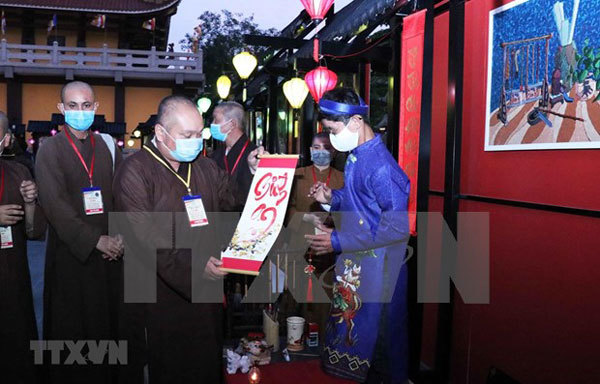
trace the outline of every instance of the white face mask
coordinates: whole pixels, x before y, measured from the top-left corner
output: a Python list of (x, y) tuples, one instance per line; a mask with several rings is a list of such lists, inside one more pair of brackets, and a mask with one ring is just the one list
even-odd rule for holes
[(337, 135), (330, 132), (330, 140), (332, 145), (337, 151), (342, 152), (348, 152), (354, 149), (358, 146), (359, 140), (359, 131), (353, 132), (348, 128), (351, 121), (349, 121), (342, 130)]

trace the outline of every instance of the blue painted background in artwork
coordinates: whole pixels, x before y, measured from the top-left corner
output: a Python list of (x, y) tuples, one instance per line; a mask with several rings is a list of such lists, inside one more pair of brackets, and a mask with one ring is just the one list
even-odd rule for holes
[[(503, 60), (503, 50), (499, 43), (536, 37), (552, 33), (554, 37), (550, 40), (549, 61), (549, 77), (551, 76), (554, 65), (554, 58), (559, 46), (558, 32), (552, 10), (556, 0), (530, 0), (503, 12), (495, 14), (493, 21), (494, 25), (492, 69), (492, 86), (490, 112), (499, 107), (502, 82)], [(600, 29), (598, 25), (600, 18), (600, 0), (580, 0), (579, 11), (576, 23), (574, 37), (575, 46), (579, 48), (583, 47), (585, 40), (589, 38), (589, 45), (593, 47), (600, 47)], [(573, 0), (563, 0), (565, 18), (570, 20), (573, 12)]]

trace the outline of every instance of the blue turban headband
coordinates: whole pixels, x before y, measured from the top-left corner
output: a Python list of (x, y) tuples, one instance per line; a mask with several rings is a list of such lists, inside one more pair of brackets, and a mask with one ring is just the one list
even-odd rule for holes
[(320, 111), (326, 114), (331, 115), (368, 115), (369, 110), (369, 106), (365, 103), (363, 99), (359, 97), (360, 105), (354, 105), (336, 102), (331, 100), (323, 99), (320, 100), (319, 105)]

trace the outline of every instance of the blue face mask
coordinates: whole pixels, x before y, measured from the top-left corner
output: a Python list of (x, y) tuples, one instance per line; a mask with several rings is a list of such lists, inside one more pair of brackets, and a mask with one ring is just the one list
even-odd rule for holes
[(69, 110), (65, 110), (64, 113), (65, 119), (65, 123), (74, 129), (80, 131), (84, 131), (89, 129), (92, 125), (94, 121), (94, 111)]
[(224, 142), (229, 132), (225, 133), (222, 133), (221, 128), (222, 127), (230, 122), (232, 120), (229, 120), (224, 123), (220, 124), (213, 123), (210, 127), (212, 137), (216, 140)]
[(325, 150), (316, 150), (312, 149), (311, 152), (311, 159), (314, 164), (320, 166), (327, 166), (330, 164), (331, 160), (331, 154), (329, 151)]
[(165, 130), (163, 130), (171, 139), (175, 141), (176, 145), (175, 150), (171, 150), (167, 147), (170, 151), (170, 155), (178, 162), (191, 162), (197, 158), (203, 148), (203, 138), (175, 139)]

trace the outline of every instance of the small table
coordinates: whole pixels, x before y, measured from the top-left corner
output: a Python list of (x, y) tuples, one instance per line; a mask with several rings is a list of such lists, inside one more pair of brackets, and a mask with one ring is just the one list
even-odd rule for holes
[[(356, 384), (356, 382), (337, 378), (329, 375), (322, 371), (319, 359), (301, 360), (294, 361), (293, 355), (291, 362), (277, 362), (259, 367), (261, 374), (261, 384), (280, 384), (278, 383), (292, 384)], [(233, 375), (225, 374), (225, 384), (248, 384), (248, 376), (239, 372)]]

